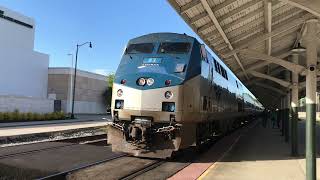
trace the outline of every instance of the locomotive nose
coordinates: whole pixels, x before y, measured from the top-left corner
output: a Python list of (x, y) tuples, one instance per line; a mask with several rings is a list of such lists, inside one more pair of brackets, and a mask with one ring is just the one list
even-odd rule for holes
[[(119, 119), (123, 119), (132, 120), (132, 116), (148, 117), (152, 117), (153, 120), (160, 121), (170, 121), (170, 114), (174, 114), (182, 111), (182, 100), (183, 96), (182, 87), (181, 85), (170, 86), (162, 85), (162, 87), (154, 88), (138, 89), (119, 84), (114, 84), (113, 91), (113, 97), (112, 106), (117, 113), (118, 113)], [(156, 83), (158, 79), (154, 79), (154, 83)], [(118, 93), (119, 90), (122, 93)]]

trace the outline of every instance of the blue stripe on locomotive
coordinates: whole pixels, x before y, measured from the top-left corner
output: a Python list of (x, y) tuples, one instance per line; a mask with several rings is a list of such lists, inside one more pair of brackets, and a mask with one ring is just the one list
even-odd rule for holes
[[(165, 87), (165, 80), (171, 80), (170, 86), (173, 86), (183, 84), (187, 80), (193, 78), (201, 73), (200, 47), (200, 43), (194, 38), (183, 34), (169, 33), (155, 33), (146, 35), (130, 40), (128, 44), (150, 43), (154, 43), (154, 49), (152, 53), (148, 54), (138, 53), (140, 54), (125, 54), (123, 55), (115, 76), (115, 83), (121, 84), (120, 83), (123, 78), (127, 81), (125, 86), (143, 90), (150, 89)], [(157, 53), (159, 46), (163, 42), (189, 42), (191, 45), (191, 49), (189, 53), (183, 54), (163, 54)], [(136, 82), (139, 77), (149, 78), (153, 78), (155, 81), (152, 86), (144, 85), (146, 86), (138, 86)], [(161, 58), (161, 63), (152, 65), (148, 64), (144, 64), (143, 61), (146, 58)], [(185, 64), (185, 68), (184, 72), (180, 73), (176, 73), (175, 70), (177, 64)]]

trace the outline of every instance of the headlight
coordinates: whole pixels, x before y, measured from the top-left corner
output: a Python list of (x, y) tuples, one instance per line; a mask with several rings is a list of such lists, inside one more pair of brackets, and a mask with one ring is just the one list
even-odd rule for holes
[(166, 99), (171, 99), (173, 97), (173, 93), (170, 91), (166, 91), (164, 95)]
[(122, 100), (115, 100), (115, 109), (123, 109), (124, 103), (124, 101)]
[(154, 84), (154, 79), (152, 78), (148, 78), (147, 81), (147, 85), (150, 86)]
[(122, 89), (119, 89), (117, 92), (117, 96), (120, 97), (124, 94), (123, 93)]
[(139, 78), (137, 82), (138, 85), (140, 86), (144, 86), (146, 84), (146, 80), (143, 78)]
[(162, 111), (169, 112), (175, 112), (175, 103), (173, 102), (162, 102)]
[(166, 80), (165, 83), (166, 86), (169, 86), (171, 84), (171, 80)]
[(125, 84), (127, 81), (124, 79), (122, 79), (121, 82), (121, 84)]
[(175, 110), (175, 105), (173, 104), (169, 106), (169, 110), (170, 112), (174, 112)]
[(119, 109), (121, 108), (121, 102), (117, 102), (116, 104), (116, 108)]

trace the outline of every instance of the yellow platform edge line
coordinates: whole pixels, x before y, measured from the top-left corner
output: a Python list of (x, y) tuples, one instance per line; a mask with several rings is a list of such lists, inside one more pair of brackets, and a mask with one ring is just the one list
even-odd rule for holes
[(239, 140), (241, 138), (242, 134), (241, 135), (237, 137), (237, 138), (233, 143), (228, 149), (226, 152), (224, 152), (222, 156), (215, 162), (203, 173), (196, 179), (199, 180), (204, 180), (207, 175), (208, 175), (211, 170), (213, 170), (218, 162), (222, 162), (221, 161), (226, 155), (227, 154), (232, 150), (235, 145)]

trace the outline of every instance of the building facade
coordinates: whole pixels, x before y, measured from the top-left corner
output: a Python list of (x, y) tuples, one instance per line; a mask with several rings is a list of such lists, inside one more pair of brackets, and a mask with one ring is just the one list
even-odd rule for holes
[[(85, 71), (78, 70), (76, 79), (75, 100), (74, 112), (77, 114), (106, 114), (106, 107), (103, 95), (107, 88), (106, 76), (101, 75)], [(74, 69), (70, 68), (58, 68), (49, 68), (48, 87), (48, 92), (49, 96), (55, 97), (56, 99), (61, 101), (61, 110), (70, 113), (71, 111), (72, 94), (73, 86), (73, 79)]]
[(47, 98), (48, 71), (49, 61), (49, 55), (35, 51), (34, 47), (35, 25), (34, 20), (30, 18), (0, 6), (0, 37), (1, 41), (0, 46), (0, 111), (9, 111), (18, 110), (24, 112), (35, 112), (44, 113), (53, 111), (53, 101)]

